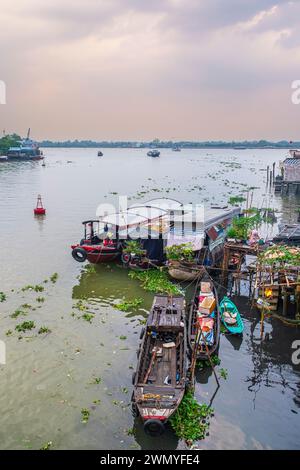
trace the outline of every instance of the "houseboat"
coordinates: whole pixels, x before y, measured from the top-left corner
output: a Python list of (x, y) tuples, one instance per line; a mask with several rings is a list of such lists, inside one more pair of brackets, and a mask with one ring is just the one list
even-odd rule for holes
[(16, 160), (20, 161), (33, 160), (43, 160), (43, 152), (39, 148), (38, 143), (30, 139), (30, 129), (28, 129), (27, 137), (19, 142), (19, 145), (15, 147), (10, 147), (7, 153), (8, 160)]

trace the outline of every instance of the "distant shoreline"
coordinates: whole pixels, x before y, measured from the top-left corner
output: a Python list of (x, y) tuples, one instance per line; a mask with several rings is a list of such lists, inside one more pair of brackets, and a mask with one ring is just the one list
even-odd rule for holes
[(148, 142), (120, 141), (116, 142), (100, 141), (102, 142), (88, 141), (66, 141), (62, 142), (42, 141), (38, 144), (43, 148), (118, 148), (145, 149), (150, 148), (171, 149), (178, 146), (181, 149), (202, 149), (206, 150), (213, 149), (226, 149), (226, 148), (239, 151), (250, 149), (257, 149), (261, 150), (266, 149), (280, 149), (284, 150), (300, 148), (300, 142), (296, 142), (290, 143), (286, 141), (274, 142), (263, 141), (243, 142), (218, 142), (214, 141), (210, 142), (188, 142), (190, 141), (174, 142), (154, 141)]

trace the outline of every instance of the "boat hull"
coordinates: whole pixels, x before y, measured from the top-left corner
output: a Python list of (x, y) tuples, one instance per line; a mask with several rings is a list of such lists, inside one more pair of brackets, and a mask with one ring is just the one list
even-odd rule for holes
[(198, 265), (185, 263), (181, 263), (176, 261), (173, 261), (168, 263), (168, 271), (170, 276), (174, 279), (180, 281), (184, 281), (188, 282), (193, 281), (200, 278), (199, 277), (203, 274), (203, 267)]
[[(225, 297), (224, 297), (220, 304), (220, 313), (222, 322), (228, 331), (232, 334), (238, 335), (242, 335), (244, 330), (244, 326), (243, 321), (239, 312), (236, 306), (229, 298)], [(236, 313), (236, 325), (234, 326), (227, 323), (224, 317), (224, 313), (226, 309), (227, 310), (231, 312)]]
[[(207, 351), (205, 346), (202, 346), (197, 352), (197, 359), (202, 361), (208, 360), (210, 355), (217, 354), (219, 348), (220, 336), (220, 330), (221, 322), (219, 306), (218, 293), (211, 280), (212, 287), (212, 291), (216, 301), (216, 305), (214, 319), (215, 320), (214, 325), (213, 331), (214, 335), (214, 341), (212, 345), (207, 345)], [(199, 284), (196, 289), (197, 294), (193, 302), (190, 307), (188, 319), (188, 347), (192, 353), (194, 345), (195, 337), (195, 327), (197, 316), (198, 306), (196, 300), (200, 291), (200, 281), (205, 281), (207, 282), (209, 278), (205, 276), (199, 280)]]
[(185, 301), (183, 296), (173, 296), (172, 301), (168, 295), (156, 295), (147, 321), (146, 327), (142, 334), (142, 342), (139, 349), (137, 369), (133, 376), (133, 384), (134, 388), (132, 398), (133, 405), (144, 424), (144, 429), (147, 434), (158, 435), (164, 431), (164, 425), (177, 409), (184, 397), (187, 377), (187, 368), (186, 357), (187, 347), (185, 313)]
[(97, 264), (111, 262), (116, 260), (120, 255), (120, 253), (111, 251), (102, 250), (101, 252), (88, 253), (87, 258), (88, 261), (93, 264)]

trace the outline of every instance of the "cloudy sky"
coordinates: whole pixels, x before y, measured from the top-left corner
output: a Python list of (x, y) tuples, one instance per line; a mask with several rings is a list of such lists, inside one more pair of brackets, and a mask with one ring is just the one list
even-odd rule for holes
[(7, 105), (0, 105), (0, 120), (2, 129), (24, 133), (29, 125), (37, 139), (153, 139), (193, 139), (198, 140), (225, 139), (300, 139), (300, 105), (293, 105), (291, 99), (291, 83), (300, 78), (300, 1), (253, 0), (45, 0), (1, 0), (0, 27), (0, 80), (6, 81)]

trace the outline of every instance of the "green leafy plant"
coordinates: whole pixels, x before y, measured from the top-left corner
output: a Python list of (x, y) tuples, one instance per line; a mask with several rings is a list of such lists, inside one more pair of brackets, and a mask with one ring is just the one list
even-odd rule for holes
[(225, 380), (226, 380), (228, 376), (228, 372), (227, 369), (221, 368), (220, 371), (220, 377), (224, 379)]
[(25, 332), (27, 330), (31, 330), (36, 327), (34, 321), (26, 321), (21, 324), (16, 325), (15, 330), (17, 330), (19, 332)]
[(246, 199), (242, 196), (233, 196), (229, 198), (228, 203), (231, 205), (237, 205), (242, 203), (246, 201)]
[(126, 245), (123, 249), (123, 252), (129, 254), (133, 253), (138, 256), (142, 256), (146, 254), (146, 251), (144, 250), (139, 242), (134, 240), (129, 240), (131, 241), (126, 241)]
[(81, 413), (82, 418), (81, 422), (85, 424), (87, 423), (90, 417), (90, 411), (86, 408), (82, 408)]
[(38, 330), (38, 334), (42, 334), (51, 333), (51, 330), (47, 327), (43, 326)]
[(166, 293), (170, 295), (179, 295), (183, 293), (182, 289), (170, 281), (166, 273), (157, 269), (151, 269), (144, 271), (130, 271), (128, 275), (133, 279), (137, 279), (141, 281), (143, 288), (147, 291), (158, 293)]
[(168, 260), (192, 262), (195, 256), (193, 249), (193, 247), (191, 243), (184, 243), (182, 244), (170, 246), (166, 248), (166, 255)]
[(188, 391), (185, 395), (177, 411), (171, 416), (170, 421), (171, 425), (175, 432), (178, 438), (183, 439), (189, 444), (192, 444), (194, 441), (203, 439), (207, 433), (209, 425), (209, 419), (213, 412), (211, 408), (205, 404), (200, 405), (194, 397), (192, 392)]
[(242, 216), (244, 217), (235, 217), (232, 221), (232, 225), (227, 231), (227, 238), (235, 238), (244, 240), (247, 239), (249, 230), (256, 228), (260, 226), (263, 220), (259, 212), (257, 212), (253, 215), (248, 217)]
[(53, 444), (52, 441), (50, 441), (46, 443), (39, 449), (42, 450), (50, 450), (50, 448), (51, 448)]
[(23, 310), (19, 309), (17, 309), (9, 316), (12, 318), (18, 318), (21, 314), (21, 316), (25, 316), (26, 314)]
[(52, 276), (51, 274), (50, 280), (52, 283), (56, 283), (58, 278), (58, 273), (55, 272)]
[(143, 299), (139, 298), (136, 298), (130, 301), (124, 301), (115, 305), (116, 308), (121, 311), (127, 312), (133, 309), (135, 309), (139, 307), (143, 302)]
[(85, 312), (82, 316), (82, 318), (86, 321), (90, 323), (92, 323), (92, 319), (94, 318), (94, 314), (86, 313)]
[(4, 302), (6, 299), (6, 294), (2, 292), (0, 292), (0, 302)]

